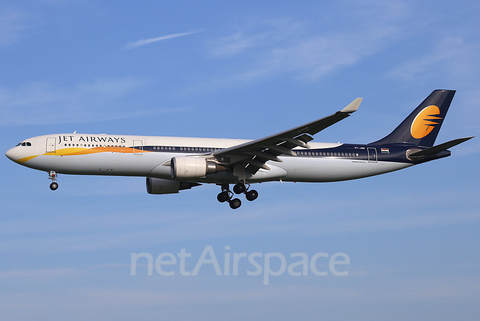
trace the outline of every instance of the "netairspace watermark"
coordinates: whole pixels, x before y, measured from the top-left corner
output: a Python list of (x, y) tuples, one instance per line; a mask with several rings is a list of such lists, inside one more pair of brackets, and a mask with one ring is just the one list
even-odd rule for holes
[[(212, 246), (205, 246), (192, 271), (186, 271), (187, 259), (192, 257), (192, 253), (187, 253), (185, 249), (181, 249), (177, 255), (170, 253), (162, 253), (156, 257), (155, 262), (153, 256), (148, 253), (131, 253), (131, 276), (137, 275), (137, 263), (143, 267), (146, 258), (147, 262), (147, 275), (152, 276), (154, 268), (159, 275), (164, 276), (174, 276), (178, 272), (182, 276), (197, 276), (202, 266), (211, 266), (214, 270), (217, 276), (239, 276), (239, 266), (245, 267), (247, 264), (246, 275), (251, 276), (260, 276), (263, 272), (263, 284), (268, 286), (271, 276), (281, 276), (286, 270), (290, 276), (307, 276), (310, 270), (313, 275), (320, 276), (326, 276), (330, 273), (336, 276), (348, 276), (348, 271), (345, 267), (341, 268), (336, 266), (350, 264), (350, 259), (348, 255), (344, 253), (336, 253), (330, 256), (323, 252), (314, 254), (309, 258), (307, 254), (298, 252), (290, 254), (287, 265), (287, 257), (281, 253), (275, 252), (265, 254), (258, 252), (247, 254), (246, 252), (238, 253), (230, 253), (230, 246), (225, 246), (225, 250), (222, 270)], [(319, 270), (318, 265), (325, 266)], [(191, 258), (189, 262), (191, 266)], [(328, 270), (326, 267), (328, 263)]]

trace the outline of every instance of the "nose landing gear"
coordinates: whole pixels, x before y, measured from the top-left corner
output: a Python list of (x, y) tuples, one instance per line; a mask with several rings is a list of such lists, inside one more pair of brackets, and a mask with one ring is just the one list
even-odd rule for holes
[(50, 188), (53, 192), (54, 191), (58, 188), (58, 183), (56, 182), (57, 176), (56, 172), (54, 171), (50, 171), (49, 174), (49, 179), (53, 180), (52, 181), (52, 183), (50, 184)]
[(258, 196), (258, 192), (255, 190), (249, 190), (246, 183), (244, 182), (240, 182), (235, 185), (233, 189), (234, 193), (231, 192), (229, 188), (229, 184), (222, 184), (222, 192), (217, 195), (217, 200), (220, 202), (229, 202), (229, 204), (232, 209), (238, 209), (241, 205), (241, 200), (237, 198), (232, 199), (234, 194), (238, 194), (245, 193), (247, 201), (254, 201)]

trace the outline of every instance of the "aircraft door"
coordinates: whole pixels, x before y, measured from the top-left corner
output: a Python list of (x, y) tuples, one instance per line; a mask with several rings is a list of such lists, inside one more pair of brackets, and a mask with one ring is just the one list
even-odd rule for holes
[(134, 140), (133, 142), (134, 154), (137, 155), (142, 155), (143, 153), (143, 141), (141, 140)]
[(46, 141), (46, 153), (55, 153), (56, 151), (56, 138), (54, 137), (48, 137)]
[(371, 163), (377, 163), (377, 152), (376, 148), (370, 147), (367, 148), (368, 158), (368, 162)]

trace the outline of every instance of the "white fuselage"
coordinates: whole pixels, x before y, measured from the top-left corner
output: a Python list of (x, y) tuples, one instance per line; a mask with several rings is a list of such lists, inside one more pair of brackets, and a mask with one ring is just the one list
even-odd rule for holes
[[(75, 134), (56, 134), (35, 137), (25, 140), (24, 143), (9, 150), (6, 155), (15, 162), (34, 169), (67, 174), (93, 175), (137, 176), (172, 179), (169, 162), (173, 157), (184, 156), (193, 156), (204, 157), (218, 150), (245, 143), (249, 140), (231, 139), (199, 138), (144, 136)], [(401, 169), (412, 165), (411, 163), (390, 161), (381, 161), (377, 159), (377, 152), (368, 154), (365, 145), (352, 145), (350, 152), (324, 152), (335, 150), (341, 150), (342, 144), (322, 143), (311, 142), (309, 149), (295, 148), (296, 156), (280, 156), (281, 162), (267, 161), (269, 169), (260, 169), (252, 176), (248, 178), (248, 182), (276, 181), (313, 182), (326, 182), (347, 180), (376, 175)], [(235, 182), (239, 179), (230, 171), (207, 175), (194, 180), (198, 182), (215, 183)]]

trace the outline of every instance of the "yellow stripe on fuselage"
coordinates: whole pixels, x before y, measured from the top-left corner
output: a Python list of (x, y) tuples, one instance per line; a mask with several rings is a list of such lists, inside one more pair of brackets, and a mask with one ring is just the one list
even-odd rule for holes
[(148, 152), (137, 149), (129, 147), (96, 147), (92, 148), (67, 148), (59, 149), (53, 152), (49, 152), (42, 155), (55, 156), (66, 156), (85, 155), (97, 153), (109, 152), (122, 153), (137, 153)]
[[(144, 151), (137, 149), (129, 147), (96, 147), (94, 148), (67, 148), (59, 149), (55, 151), (42, 154), (42, 156), (71, 156), (84, 155), (107, 152), (131, 154), (136, 153), (145, 153), (149, 151)], [(30, 160), (41, 155), (32, 155), (34, 156), (29, 156), (21, 158), (15, 161), (17, 163), (22, 165)]]
[(15, 162), (22, 165), (26, 162), (40, 155), (33, 155), (35, 156), (30, 156), (21, 158), (17, 160), (15, 160)]

